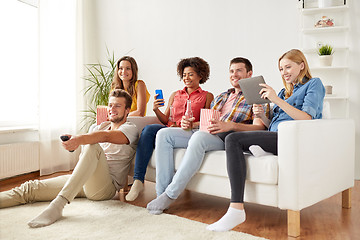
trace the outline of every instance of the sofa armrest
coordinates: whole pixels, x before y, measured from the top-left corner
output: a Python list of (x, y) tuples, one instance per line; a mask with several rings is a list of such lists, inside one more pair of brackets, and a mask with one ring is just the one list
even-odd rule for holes
[(136, 125), (140, 135), (140, 132), (141, 134), (143, 128), (147, 125), (152, 124), (161, 124), (161, 123), (156, 116), (148, 116), (140, 117), (134, 116), (131, 116), (127, 117), (127, 119), (128, 121), (134, 123)]
[(320, 201), (336, 194), (354, 185), (355, 138), (355, 126), (353, 120), (349, 119), (330, 119), (328, 120), (316, 120), (290, 121), (284, 122), (279, 125), (278, 140), (278, 155), (279, 173), (278, 186), (279, 208), (297, 211), (314, 204)]

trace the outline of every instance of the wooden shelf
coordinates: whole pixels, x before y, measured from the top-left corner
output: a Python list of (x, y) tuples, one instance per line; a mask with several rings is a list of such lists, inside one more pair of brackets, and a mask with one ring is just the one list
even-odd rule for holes
[(320, 67), (311, 67), (310, 70), (316, 70), (314, 71), (323, 70), (346, 70), (349, 68), (346, 66), (322, 66)]
[(347, 96), (343, 96), (331, 94), (326, 94), (324, 100), (348, 100), (348, 97)]
[(346, 5), (342, 5), (344, 6), (337, 6), (325, 8), (315, 8), (303, 9), (302, 12), (303, 15), (310, 15), (324, 12), (328, 13), (335, 12), (339, 12), (346, 11), (350, 8)]
[(333, 27), (329, 27), (315, 28), (316, 27), (310, 28), (306, 28), (302, 29), (302, 32), (305, 34), (325, 33), (331, 33), (340, 32), (344, 32), (349, 30), (349, 27), (347, 26), (337, 26)]
[[(336, 89), (335, 94), (326, 94), (324, 100), (331, 105), (331, 112), (336, 114), (333, 116), (345, 117), (349, 117), (349, 98), (348, 94), (349, 88), (349, 68), (347, 65), (349, 58), (350, 49), (348, 42), (348, 36), (350, 31), (349, 6), (348, 4), (322, 8), (318, 8), (315, 0), (307, 7), (314, 7), (312, 8), (300, 9), (301, 22), (300, 35), (300, 43), (303, 48), (302, 51), (311, 62), (310, 69), (314, 76), (321, 76), (324, 85), (331, 85)], [(318, 60), (318, 49), (319, 43), (327, 43), (334, 47), (333, 49), (336, 55), (336, 60), (332, 66), (321, 66)], [(335, 19), (335, 25), (331, 27), (315, 27), (314, 24), (318, 22), (321, 16), (331, 16), (331, 18)]]
[[(302, 49), (302, 52), (305, 54), (317, 54), (317, 49), (315, 48), (309, 48), (307, 49)], [(349, 50), (349, 47), (335, 47), (333, 48), (334, 52), (347, 51)]]

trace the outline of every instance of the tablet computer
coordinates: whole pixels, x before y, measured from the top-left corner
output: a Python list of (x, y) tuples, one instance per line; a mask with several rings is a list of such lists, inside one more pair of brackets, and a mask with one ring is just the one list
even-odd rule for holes
[(246, 99), (246, 103), (250, 105), (253, 104), (261, 104), (270, 103), (270, 100), (261, 98), (261, 96), (259, 93), (262, 88), (262, 87), (258, 85), (261, 83), (265, 83), (263, 76), (257, 76), (253, 77), (239, 80), (238, 82), (245, 98)]

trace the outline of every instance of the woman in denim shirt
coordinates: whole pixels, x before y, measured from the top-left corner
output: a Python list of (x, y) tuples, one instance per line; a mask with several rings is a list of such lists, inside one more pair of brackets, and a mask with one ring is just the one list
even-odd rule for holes
[(323, 101), (325, 94), (324, 86), (319, 78), (312, 78), (307, 61), (304, 55), (300, 50), (292, 49), (284, 54), (279, 58), (278, 65), (280, 73), (282, 77), (285, 88), (280, 91), (277, 96), (273, 88), (266, 84), (259, 84), (263, 87), (260, 93), (263, 98), (267, 98), (274, 104), (273, 113), (273, 117), (271, 120), (267, 118), (261, 105), (253, 105), (253, 111), (256, 117), (259, 117), (268, 128), (268, 131), (238, 132), (229, 133), (225, 138), (225, 147), (227, 158), (227, 169), (230, 181), (231, 191), (231, 198), (230, 205), (226, 214), (218, 221), (208, 226), (207, 229), (213, 231), (227, 231), (244, 222), (246, 218), (243, 201), (246, 173), (246, 164), (244, 155), (244, 151), (250, 150), (256, 157), (267, 153), (277, 154), (277, 133), (279, 123), (292, 120), (303, 120), (318, 119), (322, 118), (322, 113)]

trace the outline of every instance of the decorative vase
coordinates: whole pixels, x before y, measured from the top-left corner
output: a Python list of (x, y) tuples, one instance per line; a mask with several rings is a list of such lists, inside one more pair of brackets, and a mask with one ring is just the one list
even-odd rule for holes
[(332, 0), (318, 0), (318, 7), (321, 8), (331, 7), (333, 4)]
[(333, 55), (321, 55), (320, 57), (319, 55), (319, 60), (320, 66), (330, 66), (332, 65)]
[(325, 93), (329, 95), (333, 94), (332, 93), (333, 86), (329, 85), (325, 85), (324, 88), (325, 86)]

